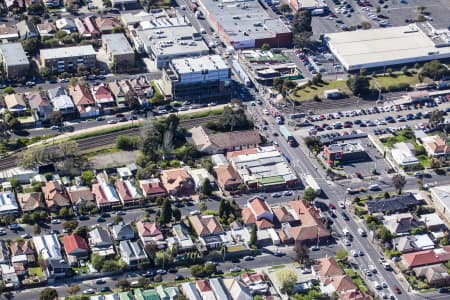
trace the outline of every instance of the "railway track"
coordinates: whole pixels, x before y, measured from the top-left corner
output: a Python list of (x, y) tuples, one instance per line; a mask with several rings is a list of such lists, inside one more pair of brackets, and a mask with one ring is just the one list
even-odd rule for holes
[[(117, 137), (122, 135), (133, 136), (138, 135), (140, 130), (139, 128), (132, 128), (116, 132), (108, 133), (99, 136), (95, 136), (77, 140), (79, 151), (85, 151), (90, 149), (108, 145), (111, 145), (115, 143)], [(203, 123), (213, 120), (217, 118), (217, 116), (209, 116), (205, 117), (187, 120), (180, 120), (180, 127), (186, 128), (188, 129)], [(6, 156), (0, 159), (0, 170), (10, 169), (17, 166), (18, 153), (15, 153), (8, 156)], [(58, 147), (55, 145), (51, 145), (46, 147), (47, 151), (56, 151)]]

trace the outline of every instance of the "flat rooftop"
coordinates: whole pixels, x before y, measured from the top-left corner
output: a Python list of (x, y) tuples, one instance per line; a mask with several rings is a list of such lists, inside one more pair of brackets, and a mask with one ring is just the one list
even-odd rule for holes
[(8, 43), (4, 44), (0, 44), (0, 51), (4, 61), (5, 61), (7, 66), (13, 66), (29, 64), (29, 61), (27, 57), (21, 44), (19, 43)]
[(432, 39), (442, 39), (446, 34), (444, 31), (432, 38), (426, 34), (430, 34), (430, 30), (424, 30), (424, 26), (418, 26), (415, 24), (404, 26), (352, 31), (326, 34), (325, 38), (331, 51), (341, 62), (348, 70), (356, 69), (366, 67), (377, 67), (385, 65), (407, 63), (415, 60), (420, 61), (450, 57), (450, 32), (449, 38), (445, 45), (443, 42), (437, 43)]
[(123, 33), (118, 33), (114, 34), (103, 34), (102, 39), (106, 42), (108, 50), (111, 52), (115, 55), (121, 55), (125, 54), (134, 53), (134, 51), (130, 45), (127, 39)]
[(147, 47), (151, 48), (153, 53), (157, 55), (172, 55), (185, 52), (187, 53), (198, 52), (207, 52), (210, 50), (200, 36), (198, 40), (194, 40), (193, 36), (199, 33), (191, 26), (176, 26), (178, 27), (157, 28), (142, 30), (137, 30), (136, 33)]
[(84, 46), (66, 47), (48, 49), (44, 49), (40, 50), (40, 54), (41, 58), (42, 56), (46, 59), (55, 59), (69, 57), (76, 57), (81, 56), (96, 55), (96, 53), (92, 45), (82, 45)]
[(264, 8), (255, 0), (238, 1), (234, 0), (200, 0), (201, 3), (214, 19), (221, 26), (232, 41), (245, 41), (253, 39), (261, 39), (273, 37), (277, 34), (281, 33), (290, 32), (289, 28), (277, 17), (270, 16)]
[(203, 56), (191, 58), (184, 58), (176, 59), (172, 60), (172, 64), (175, 70), (180, 74), (195, 72), (206, 70), (229, 69), (229, 66), (225, 62), (220, 55), (206, 55), (208, 56)]

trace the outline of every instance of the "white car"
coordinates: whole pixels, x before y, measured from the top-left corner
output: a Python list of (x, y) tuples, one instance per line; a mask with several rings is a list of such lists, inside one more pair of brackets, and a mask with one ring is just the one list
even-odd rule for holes
[(59, 224), (62, 222), (58, 219), (52, 219), (51, 222), (51, 224)]
[(344, 239), (343, 242), (345, 246), (351, 246), (351, 242), (347, 239)]
[(264, 109), (263, 112), (265, 115), (269, 115), (269, 111), (266, 109)]
[(350, 252), (353, 257), (358, 257), (358, 255), (356, 251), (355, 250), (351, 250), (351, 252)]
[(83, 294), (94, 294), (95, 292), (95, 290), (91, 288), (85, 290), (84, 289)]
[(283, 194), (283, 196), (291, 196), (293, 194), (292, 191), (284, 191)]
[(344, 201), (339, 201), (338, 204), (339, 207), (343, 209), (345, 209), (345, 205)]

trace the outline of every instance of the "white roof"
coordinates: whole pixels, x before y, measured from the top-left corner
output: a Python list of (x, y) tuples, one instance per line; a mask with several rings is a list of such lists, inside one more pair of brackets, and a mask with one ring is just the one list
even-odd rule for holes
[(60, 96), (53, 98), (51, 101), (56, 111), (57, 110), (62, 110), (74, 108), (74, 105), (71, 98), (67, 95), (60, 95)]
[(0, 195), (0, 214), (18, 210), (18, 205), (16, 201), (14, 193), (10, 191), (5, 191), (7, 192), (1, 192)]
[(406, 143), (402, 142), (395, 144), (391, 151), (392, 156), (397, 163), (404, 166), (417, 164), (420, 162), (419, 161)]
[(209, 179), (211, 183), (215, 182), (215, 180), (213, 176), (205, 169), (204, 168), (192, 169), (190, 167), (186, 167), (186, 169), (189, 174), (193, 179), (196, 186), (199, 187), (203, 184), (204, 181), (207, 177)]
[(96, 55), (96, 53), (92, 45), (81, 45), (83, 46), (67, 47), (55, 48), (45, 49), (41, 49), (40, 52), (40, 56), (45, 58), (46, 59), (54, 59), (74, 57), (94, 55)]
[(450, 185), (442, 185), (444, 186), (439, 186), (431, 188), (430, 191), (433, 196), (434, 197), (438, 199), (442, 204), (442, 205), (446, 207), (446, 211), (450, 209)]
[(37, 253), (42, 255), (43, 259), (46, 260), (51, 258), (54, 259), (62, 259), (61, 250), (61, 246), (59, 242), (56, 234), (53, 234), (49, 235), (33, 236), (33, 242), (35, 246)]
[(428, 214), (425, 214), (420, 217), (420, 221), (424, 222), (425, 223), (427, 227), (432, 226), (436, 226), (443, 225), (444, 223), (437, 213), (432, 213)]
[(182, 290), (185, 296), (190, 300), (201, 300), (202, 298), (198, 292), (194, 283), (190, 282), (186, 282), (181, 285)]
[(206, 56), (194, 57), (190, 57), (175, 59), (172, 60), (172, 64), (174, 68), (178, 74), (184, 74), (194, 72), (200, 72), (205, 70), (209, 70), (228, 69), (230, 68), (223, 59), (220, 55), (208, 55)]
[(416, 61), (422, 61), (450, 57), (450, 45), (437, 48), (434, 41), (428, 36), (424, 29), (415, 24), (404, 26), (372, 29), (333, 33), (326, 34), (325, 37), (330, 49), (346, 68), (348, 70), (353, 70), (361, 68), (384, 66), (397, 63), (406, 63)]

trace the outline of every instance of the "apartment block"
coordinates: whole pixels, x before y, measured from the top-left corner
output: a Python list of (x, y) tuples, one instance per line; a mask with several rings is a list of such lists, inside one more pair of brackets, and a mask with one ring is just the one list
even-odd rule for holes
[(96, 53), (92, 45), (83, 45), (85, 46), (68, 47), (45, 49), (40, 50), (40, 57), (41, 67), (47, 67), (53, 71), (60, 72), (71, 72), (76, 71), (78, 66), (83, 65), (87, 67), (94, 67), (96, 64)]

